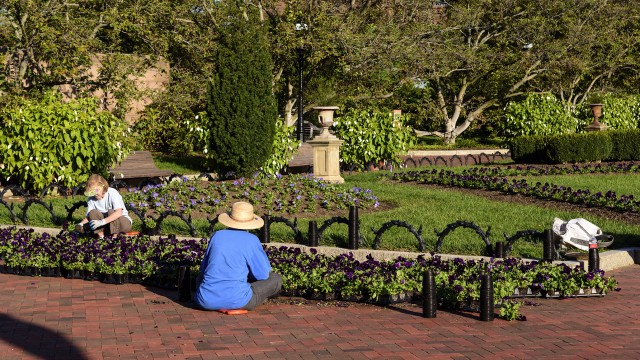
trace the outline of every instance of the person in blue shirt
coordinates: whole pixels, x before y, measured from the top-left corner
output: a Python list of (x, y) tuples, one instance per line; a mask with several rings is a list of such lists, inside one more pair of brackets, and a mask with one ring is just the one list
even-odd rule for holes
[(81, 220), (75, 227), (77, 232), (91, 231), (101, 238), (107, 235), (116, 235), (120, 233), (126, 233), (132, 230), (132, 221), (124, 204), (123, 199), (118, 190), (109, 187), (108, 181), (98, 174), (94, 174), (89, 177), (86, 186), (85, 196), (88, 196), (86, 217)]
[(208, 310), (230, 310), (241, 309), (252, 310), (270, 297), (279, 293), (282, 285), (282, 278), (279, 273), (273, 272), (267, 256), (257, 236), (245, 230), (261, 228), (264, 224), (264, 220), (253, 213), (253, 206), (246, 202), (237, 202), (232, 205), (231, 214), (224, 213), (218, 216), (218, 221), (229, 228), (215, 232), (211, 238), (200, 268), (194, 300), (201, 308)]

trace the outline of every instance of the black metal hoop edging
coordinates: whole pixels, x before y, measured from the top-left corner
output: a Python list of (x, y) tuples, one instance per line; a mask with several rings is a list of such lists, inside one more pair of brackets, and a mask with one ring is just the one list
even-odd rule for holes
[(48, 191), (49, 191), (56, 188), (58, 189), (58, 193), (62, 195), (65, 198), (67, 198), (67, 192), (69, 188), (61, 184), (54, 182), (48, 185), (40, 192), (39, 197), (41, 200), (47, 195)]
[(422, 224), (417, 231), (413, 226), (406, 222), (397, 220), (393, 220), (383, 224), (377, 231), (371, 227), (371, 229), (376, 235), (373, 244), (372, 248), (376, 250), (378, 249), (383, 233), (395, 226), (407, 228), (406, 229), (410, 232), (417, 238), (419, 245), (418, 247), (419, 251), (425, 251), (425, 244), (423, 239), (421, 235), (422, 233)]
[(482, 158), (483, 160), (483, 155), (486, 160), (486, 163), (488, 163), (492, 162), (491, 158), (485, 153), (483, 152), (478, 155), (479, 163), (481, 164), (483, 163)]
[(20, 187), (15, 185), (9, 185), (5, 187), (0, 192), (0, 199), (4, 198), (5, 194), (11, 190), (12, 194), (25, 197), (28, 196), (28, 192)]
[(435, 251), (440, 252), (445, 237), (454, 230), (460, 227), (467, 228), (474, 230), (482, 239), (486, 244), (485, 251), (487, 255), (491, 256), (493, 251), (490, 240), (490, 226), (485, 233), (479, 226), (471, 222), (463, 221), (459, 220), (446, 226), (442, 232), (438, 232), (436, 228), (434, 230), (438, 238)]
[(69, 207), (65, 205), (65, 208), (67, 211), (66, 221), (71, 221), (73, 218), (73, 213), (77, 210), (83, 207), (86, 207), (87, 203), (83, 201), (77, 201), (70, 207)]
[(52, 218), (52, 222), (57, 225), (63, 225), (59, 218), (55, 213), (51, 204), (47, 205), (44, 201), (35, 198), (31, 198), (26, 200), (23, 209), (22, 220), (25, 225), (29, 225), (28, 223), (27, 214), (29, 207), (33, 204), (37, 204), (41, 205), (51, 214)]
[(470, 157), (473, 161), (473, 165), (474, 165), (478, 164), (478, 160), (476, 158), (473, 154), (467, 154), (465, 157), (465, 164), (468, 165), (469, 165), (469, 159)]
[(442, 162), (444, 166), (448, 166), (447, 160), (445, 159), (441, 156), (437, 156), (434, 161), (434, 165), (438, 166), (439, 161), (443, 161)]
[(114, 180), (109, 184), (110, 187), (115, 189), (126, 188), (128, 187), (128, 185), (125, 181), (118, 179)]
[(11, 220), (14, 224), (16, 223), (18, 218), (13, 209), (14, 208), (14, 204), (12, 202), (11, 206), (6, 202), (4, 201), (2, 197), (0, 197), (0, 204), (4, 205), (9, 211)]
[(294, 240), (295, 238), (297, 244), (302, 244), (304, 241), (303, 236), (297, 225), (297, 218), (294, 218), (294, 223), (289, 220), (283, 217), (279, 216), (275, 217), (270, 217), (269, 220), (269, 231), (270, 229), (272, 224), (275, 223), (283, 223), (289, 227), (290, 228), (291, 228), (294, 233)]
[(426, 157), (424, 157), (420, 159), (419, 165), (420, 167), (424, 166), (425, 163), (428, 163), (429, 166), (433, 166), (433, 164), (430, 158)]
[[(85, 189), (86, 184), (79, 184), (74, 187), (72, 191), (72, 196), (77, 196), (80, 191)], [(84, 193), (84, 191), (81, 192)]]
[(324, 221), (320, 227), (318, 229), (317, 234), (318, 242), (320, 243), (321, 241), (323, 232), (330, 226), (334, 223), (336, 222), (347, 225), (348, 227), (349, 223), (348, 218), (344, 217), (340, 217), (336, 216)]
[(520, 230), (510, 237), (508, 237), (506, 233), (503, 233), (506, 242), (505, 251), (505, 255), (512, 251), (513, 246), (516, 241), (522, 238), (529, 237), (533, 237), (538, 239), (543, 242), (544, 238), (544, 233), (536, 230)]
[(416, 161), (412, 158), (408, 157), (410, 158), (405, 159), (403, 163), (404, 163), (405, 167), (408, 167), (410, 162), (412, 165), (412, 167), (417, 167), (417, 165)]
[(161, 228), (162, 223), (167, 217), (172, 216), (178, 217), (182, 220), (188, 225), (191, 236), (195, 237), (197, 236), (195, 227), (192, 222), (191, 214), (187, 219), (183, 213), (177, 211), (171, 210), (167, 210), (162, 212), (157, 219), (155, 219), (156, 223), (155, 232), (160, 234)]

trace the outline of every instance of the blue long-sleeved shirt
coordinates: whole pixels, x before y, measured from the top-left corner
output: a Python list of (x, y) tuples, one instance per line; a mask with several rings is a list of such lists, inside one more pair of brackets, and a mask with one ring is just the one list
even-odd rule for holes
[(249, 274), (258, 281), (268, 279), (271, 268), (268, 258), (258, 238), (247, 231), (231, 229), (224, 229), (216, 232), (211, 238), (200, 269), (203, 278), (202, 282), (195, 295), (195, 301), (202, 307), (209, 310), (228, 309), (236, 309), (241, 308), (248, 303), (252, 296), (252, 291), (248, 279)]

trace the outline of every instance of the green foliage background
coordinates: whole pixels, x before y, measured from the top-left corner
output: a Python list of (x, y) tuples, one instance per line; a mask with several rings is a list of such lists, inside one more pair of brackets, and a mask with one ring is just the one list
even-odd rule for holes
[(4, 109), (0, 112), (0, 153), (0, 174), (6, 181), (16, 181), (24, 188), (38, 191), (55, 181), (69, 187), (85, 182), (91, 173), (100, 173), (104, 175), (107, 168), (124, 157), (129, 151), (127, 124), (106, 111), (99, 111), (97, 98), (86, 98), (63, 102), (60, 96), (54, 93), (46, 93), (41, 101), (24, 100), (24, 102)]
[[(570, 103), (562, 101), (552, 94), (532, 94), (527, 95), (523, 100), (509, 102), (506, 106), (504, 112), (505, 121), (501, 123), (500, 130), (504, 136), (544, 135), (558, 135), (577, 132), (583, 132), (588, 125), (593, 121), (593, 116), (589, 102), (583, 102), (574, 107)], [(601, 117), (599, 121), (614, 130), (633, 129), (637, 128), (640, 121), (640, 97), (636, 95), (623, 95), (610, 93), (599, 97), (597, 101), (603, 104)]]

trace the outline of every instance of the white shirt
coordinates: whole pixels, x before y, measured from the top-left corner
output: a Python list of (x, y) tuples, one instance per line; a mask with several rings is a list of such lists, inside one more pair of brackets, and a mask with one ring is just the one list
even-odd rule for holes
[(91, 210), (96, 210), (104, 214), (111, 210), (122, 209), (122, 216), (128, 219), (132, 224), (132, 220), (129, 216), (124, 204), (123, 199), (119, 192), (113, 188), (108, 188), (107, 192), (106, 192), (101, 200), (97, 200), (95, 196), (89, 197), (87, 204), (88, 209), (87, 212), (87, 217)]

